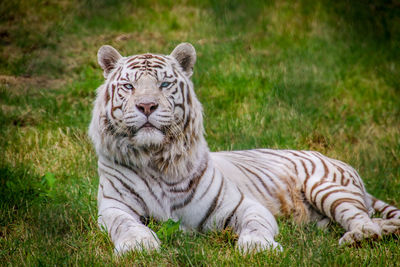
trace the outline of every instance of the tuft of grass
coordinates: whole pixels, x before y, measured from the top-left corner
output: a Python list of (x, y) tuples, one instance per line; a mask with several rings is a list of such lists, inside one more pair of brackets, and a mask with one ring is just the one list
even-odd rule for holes
[(378, 242), (363, 242), (360, 247), (339, 247), (338, 240), (344, 231), (338, 224), (321, 231), (314, 224), (297, 225), (289, 219), (278, 219), (280, 232), (276, 239), (284, 248), (283, 253), (265, 252), (243, 256), (235, 248), (237, 237), (231, 230), (203, 233), (179, 231), (179, 222), (157, 222), (151, 219), (148, 224), (158, 235), (162, 243), (160, 252), (133, 252), (123, 257), (115, 257), (111, 240), (97, 225), (96, 197), (98, 184), (96, 157), (86, 134), (96, 89), (103, 81), (102, 72), (96, 62), (96, 50), (103, 44), (113, 45), (124, 55), (152, 52), (169, 54), (178, 43), (186, 41), (194, 43), (198, 56), (193, 79), (197, 95), (204, 105), (206, 137), (212, 151), (261, 147), (315, 150), (350, 163), (359, 171), (370, 193), (395, 205), (400, 206), (400, 65), (399, 7), (392, 1), (308, 1), (254, 1), (250, 4), (239, 1), (152, 1), (118, 1), (112, 0), (88, 1), (36, 1), (19, 0), (0, 2), (0, 262), (6, 265), (94, 265), (207, 266), (211, 265), (248, 266), (281, 265), (285, 266), (344, 265), (394, 266), (400, 260), (399, 243), (397, 237), (386, 237)]

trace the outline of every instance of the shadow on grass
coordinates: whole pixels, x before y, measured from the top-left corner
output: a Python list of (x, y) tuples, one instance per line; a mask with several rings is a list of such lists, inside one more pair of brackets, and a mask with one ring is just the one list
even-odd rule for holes
[[(25, 166), (11, 166), (7, 164), (0, 166), (0, 201), (2, 208), (7, 209), (19, 210), (20, 209), (27, 209), (33, 205), (38, 204), (44, 200), (45, 196), (42, 194), (45, 190), (44, 186), (40, 182), (41, 178), (30, 168)], [(0, 224), (4, 225), (3, 222)]]
[[(96, 217), (93, 213), (93, 203), (88, 203), (88, 192), (75, 194), (70, 192), (64, 192), (65, 185), (60, 183), (53, 174), (49, 173), (43, 176), (38, 175), (29, 167), (22, 165), (13, 166), (3, 163), (0, 167), (0, 245), (6, 248), (0, 252), (0, 262), (10, 262), (10, 260), (22, 262), (30, 262), (34, 265), (38, 265), (41, 261), (61, 264), (67, 260), (71, 260), (71, 256), (78, 251), (77, 247), (88, 241), (80, 238), (93, 229), (97, 229)], [(26, 258), (24, 257), (36, 250), (36, 258)], [(104, 236), (99, 242), (109, 242)]]

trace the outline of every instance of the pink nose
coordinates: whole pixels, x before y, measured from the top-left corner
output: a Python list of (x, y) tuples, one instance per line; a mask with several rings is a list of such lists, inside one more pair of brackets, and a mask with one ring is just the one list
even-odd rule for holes
[(156, 110), (158, 106), (159, 105), (153, 102), (149, 102), (151, 103), (140, 103), (136, 105), (136, 106), (140, 112), (141, 112), (147, 116), (148, 116)]

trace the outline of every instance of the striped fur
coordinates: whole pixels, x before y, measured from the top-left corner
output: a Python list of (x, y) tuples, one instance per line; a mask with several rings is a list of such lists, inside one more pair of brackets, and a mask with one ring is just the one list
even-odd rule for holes
[[(203, 135), (202, 107), (196, 96), (190, 79), (196, 58), (195, 50), (189, 43), (180, 44), (169, 56), (148, 54), (123, 57), (110, 46), (103, 46), (98, 52), (99, 63), (103, 69), (106, 82), (98, 88), (89, 134), (98, 153), (98, 169), (100, 180), (98, 196), (99, 224), (106, 228), (118, 252), (140, 249), (155, 249), (160, 246), (156, 234), (143, 224), (144, 219), (151, 216), (158, 220), (180, 220), (182, 229), (203, 231), (231, 227), (239, 235), (238, 247), (243, 250), (282, 249), (274, 239), (278, 229), (274, 216), (291, 217), (299, 223), (315, 221), (322, 226), (332, 220), (338, 222), (347, 231), (339, 243), (352, 243), (370, 237), (376, 237), (400, 231), (400, 210), (381, 201), (368, 194), (358, 173), (347, 164), (324, 156), (317, 152), (261, 149), (210, 153)], [(370, 218), (376, 212), (380, 212), (383, 218)]]

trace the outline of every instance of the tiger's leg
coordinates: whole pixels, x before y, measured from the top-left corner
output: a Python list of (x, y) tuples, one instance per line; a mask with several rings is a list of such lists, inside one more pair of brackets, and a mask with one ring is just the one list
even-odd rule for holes
[(128, 251), (135, 250), (148, 250), (157, 249), (159, 246), (159, 241), (155, 233), (143, 224), (138, 219), (133, 217), (127, 212), (114, 208), (110, 208), (99, 213), (99, 222), (100, 226), (104, 226), (106, 228), (115, 247), (115, 253), (122, 254)]
[(393, 234), (400, 234), (400, 209), (390, 205), (376, 198), (369, 194), (367, 194), (367, 199), (370, 203), (374, 210), (374, 211), (379, 212), (382, 218), (373, 218), (372, 220), (379, 225), (382, 229), (382, 234), (386, 235)]
[(100, 175), (100, 184), (98, 194), (98, 212), (99, 216), (98, 221), (100, 227), (104, 227), (107, 231), (115, 247), (115, 252), (121, 254), (133, 250), (142, 250), (157, 249), (160, 243), (155, 233), (140, 221), (140, 214), (143, 214), (142, 206), (134, 201), (127, 202), (120, 194), (116, 194), (115, 187), (111, 185), (111, 181)]
[(331, 219), (337, 222), (347, 231), (339, 241), (340, 244), (356, 242), (366, 238), (375, 237), (380, 237), (382, 232), (381, 227), (370, 218), (368, 211), (367, 205), (365, 201), (363, 193), (359, 188), (343, 186), (337, 183), (325, 181), (323, 182), (318, 182), (313, 185), (309, 186), (310, 190), (307, 191), (306, 196), (308, 200), (317, 210)]
[(275, 249), (282, 252), (282, 246), (274, 240), (274, 236), (278, 233), (278, 226), (274, 217), (270, 211), (258, 202), (244, 198), (242, 202), (237, 206), (229, 219), (231, 225), (239, 236), (237, 245), (239, 249), (245, 253), (252, 251), (259, 251), (267, 249)]
[(383, 201), (378, 199), (367, 193), (367, 198), (371, 203), (371, 205), (376, 212), (379, 212), (384, 219), (400, 219), (400, 209), (394, 206), (388, 204)]

